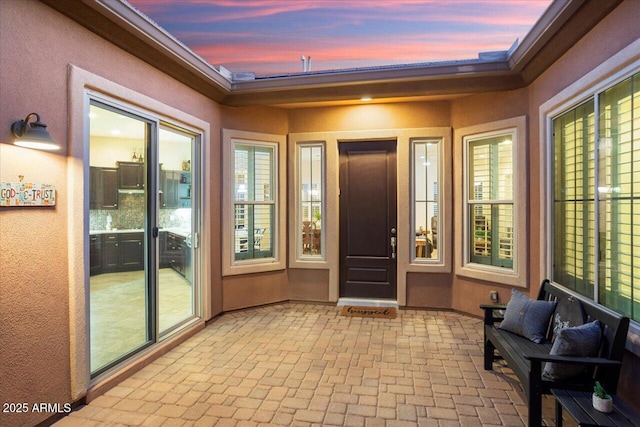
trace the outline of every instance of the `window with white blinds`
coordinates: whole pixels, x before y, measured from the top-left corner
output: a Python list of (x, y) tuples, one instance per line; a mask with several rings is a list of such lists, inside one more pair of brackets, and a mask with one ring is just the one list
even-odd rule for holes
[(514, 160), (513, 144), (516, 129), (482, 136), (465, 138), (467, 149), (467, 214), (469, 235), (467, 241), (469, 246), (468, 253), (468, 262), (512, 269), (514, 257), (514, 179), (513, 172)]
[(273, 257), (273, 238), (275, 203), (273, 192), (274, 174), (274, 147), (242, 144), (234, 144), (234, 200), (235, 260), (240, 260)]
[(555, 168), (554, 191), (554, 280), (585, 295), (593, 297), (594, 271), (594, 254), (595, 248), (594, 231), (595, 205), (594, 201), (595, 179), (595, 124), (594, 101), (590, 101), (554, 119), (554, 150)]
[(585, 295), (595, 299), (600, 303), (635, 320), (640, 320), (640, 73), (594, 95), (589, 101), (553, 119), (554, 176), (553, 233), (554, 237), (553, 266), (554, 280)]

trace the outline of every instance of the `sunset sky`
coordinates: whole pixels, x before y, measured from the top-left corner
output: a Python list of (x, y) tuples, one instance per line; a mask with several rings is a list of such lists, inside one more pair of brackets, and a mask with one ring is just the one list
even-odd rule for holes
[(302, 71), (301, 55), (311, 56), (311, 67), (313, 71), (449, 60), (477, 58), (479, 52), (508, 50), (517, 38), (522, 40), (552, 0), (127, 0), (134, 6), (175, 37), (213, 65), (221, 65), (233, 72), (255, 72), (258, 76)]

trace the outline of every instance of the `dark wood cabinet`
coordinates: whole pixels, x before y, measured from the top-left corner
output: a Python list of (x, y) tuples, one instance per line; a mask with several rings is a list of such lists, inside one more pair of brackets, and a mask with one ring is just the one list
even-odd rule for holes
[(136, 190), (143, 190), (145, 187), (145, 170), (144, 163), (128, 162), (118, 162), (119, 170), (119, 189)]
[(120, 264), (119, 271), (135, 271), (144, 269), (144, 246), (143, 241), (144, 237), (144, 233), (124, 233), (119, 236), (120, 260)]
[(102, 270), (102, 235), (90, 235), (90, 275), (99, 274)]
[(119, 234), (102, 234), (102, 246), (101, 250), (102, 256), (102, 267), (101, 271), (104, 273), (118, 271), (120, 262), (119, 239)]
[(160, 203), (160, 208), (179, 208), (178, 191), (178, 185), (180, 178), (178, 171), (166, 170), (162, 170), (160, 173), (161, 192)]
[(179, 179), (177, 192), (178, 202), (178, 207), (183, 208), (191, 208), (191, 172), (187, 171), (179, 171)]
[(166, 268), (171, 267), (170, 262), (170, 256), (167, 250), (167, 231), (160, 231), (158, 240), (160, 255), (159, 257), (160, 261), (160, 268)]
[(163, 170), (160, 172), (161, 208), (170, 208), (174, 209), (179, 208), (187, 208), (191, 207), (191, 171)]
[(114, 168), (90, 167), (90, 209), (118, 209), (118, 169)]
[(90, 235), (90, 275), (123, 271), (136, 271), (144, 269), (144, 233), (138, 232), (133, 233), (110, 233)]
[[(134, 271), (143, 270), (145, 265), (144, 232), (123, 232), (113, 233), (90, 234), (90, 275), (126, 271)], [(158, 240), (160, 255), (160, 268), (171, 268), (184, 276), (189, 268), (189, 249), (185, 236), (165, 231), (160, 231)]]
[(186, 249), (185, 241), (185, 237), (169, 232), (168, 231), (166, 241), (166, 254), (168, 257), (170, 267), (179, 273), (183, 275), (185, 274), (185, 253)]

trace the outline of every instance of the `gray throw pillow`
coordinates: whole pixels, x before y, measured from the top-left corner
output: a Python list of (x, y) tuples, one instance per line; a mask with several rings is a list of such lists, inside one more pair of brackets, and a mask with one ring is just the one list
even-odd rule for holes
[[(558, 333), (549, 355), (577, 356), (584, 357), (593, 357), (597, 356), (600, 348), (601, 334), (600, 322), (597, 320), (580, 326), (563, 328)], [(543, 377), (554, 380), (566, 379), (582, 373), (586, 370), (586, 366), (573, 365), (558, 363), (546, 363), (543, 373)]]
[(536, 343), (540, 343), (544, 340), (549, 324), (551, 316), (555, 309), (556, 305), (556, 301), (532, 300), (522, 293), (515, 289), (512, 289), (512, 296), (506, 307), (504, 318), (499, 327), (499, 328), (525, 337)]

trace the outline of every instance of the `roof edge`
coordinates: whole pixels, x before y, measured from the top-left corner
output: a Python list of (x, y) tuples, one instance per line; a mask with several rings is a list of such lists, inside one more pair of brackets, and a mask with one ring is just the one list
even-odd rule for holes
[(556, 33), (575, 13), (587, 0), (557, 0), (552, 2), (542, 15), (523, 39), (521, 43), (514, 49), (510, 56), (509, 61), (510, 68), (514, 71), (518, 72), (523, 69), (526, 65), (544, 46)]
[[(605, 16), (623, 0), (602, 0), (606, 7), (599, 8), (584, 0), (554, 0), (528, 33), (520, 44), (515, 43), (508, 51), (479, 53), (477, 59), (433, 62), (318, 72), (296, 73), (256, 78), (249, 73), (241, 79), (234, 80), (234, 73), (209, 63), (125, 0), (39, 0), (102, 37), (213, 100), (224, 105), (272, 105), (275, 100), (280, 105), (295, 101), (314, 103), (328, 94), (317, 90), (333, 88), (354, 93), (365, 88), (373, 89), (380, 88), (389, 97), (399, 96), (411, 99), (407, 85), (415, 84), (423, 90), (421, 96), (439, 93), (436, 83), (441, 80), (449, 90), (480, 91), (484, 91), (487, 85), (493, 89), (523, 87), (532, 81), (578, 40), (581, 35)], [(498, 82), (490, 82), (497, 78)]]
[(165, 30), (125, 0), (114, 1), (104, 0), (81, 0), (85, 4), (120, 26), (155, 46), (159, 50), (163, 51), (165, 55), (171, 56), (187, 67), (209, 80), (219, 88), (228, 91), (230, 87), (230, 80), (212, 65)]

